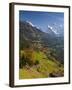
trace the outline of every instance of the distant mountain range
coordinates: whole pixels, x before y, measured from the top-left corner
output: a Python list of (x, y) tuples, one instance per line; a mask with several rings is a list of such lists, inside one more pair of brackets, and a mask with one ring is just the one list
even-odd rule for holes
[(63, 37), (64, 35), (64, 31), (62, 26), (61, 25), (57, 26), (57, 25), (52, 26), (48, 25), (48, 28), (47, 33), (51, 34), (52, 35), (56, 35), (56, 37)]
[(61, 25), (56, 24), (56, 23), (52, 25), (48, 25), (47, 28), (47, 30), (43, 30), (39, 27), (35, 25), (31, 22), (29, 21), (27, 21), (25, 22), (29, 24), (33, 27), (35, 27), (43, 32), (48, 33), (51, 35), (53, 35), (57, 37), (61, 37), (64, 36), (64, 32), (63, 28), (64, 30), (63, 25), (59, 24)]
[(28, 45), (32, 45), (32, 41), (39, 41), (42, 46), (42, 47), (46, 47), (50, 48), (55, 49), (55, 52), (54, 53), (56, 54), (56, 58), (60, 60), (61, 60), (62, 64), (64, 59), (64, 53), (63, 55), (64, 51), (64, 37), (62, 33), (59, 34), (58, 32), (54, 31), (52, 27), (48, 25), (48, 29), (47, 33), (42, 31), (42, 30), (34, 25), (30, 22), (26, 21), (20, 21), (19, 23), (20, 27), (19, 25), (20, 35), (20, 49), (21, 49), (27, 46)]

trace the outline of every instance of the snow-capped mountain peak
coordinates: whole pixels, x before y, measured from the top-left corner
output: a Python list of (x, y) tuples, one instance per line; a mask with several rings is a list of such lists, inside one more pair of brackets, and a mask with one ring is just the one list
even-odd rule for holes
[(26, 21), (27, 23), (33, 27), (38, 28), (36, 29), (40, 29), (41, 28), (35, 25), (31, 22), (30, 21)]
[(48, 33), (53, 33), (57, 35), (58, 33), (54, 30), (52, 26), (48, 25)]
[(53, 26), (52, 28), (49, 24), (48, 27), (48, 28), (52, 30), (53, 28)]
[(32, 27), (36, 27), (35, 26), (32, 22), (28, 21), (25, 22), (29, 23)]

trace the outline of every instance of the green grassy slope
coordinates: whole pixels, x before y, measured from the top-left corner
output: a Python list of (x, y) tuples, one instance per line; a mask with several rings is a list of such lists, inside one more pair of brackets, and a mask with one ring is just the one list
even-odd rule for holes
[[(44, 53), (40, 51), (36, 52), (38, 51), (34, 51), (33, 53), (34, 55), (34, 59), (36, 62), (36, 59), (39, 63), (40, 64), (36, 65), (35, 64), (31, 66), (27, 66), (29, 65), (25, 66), (19, 70), (19, 78), (21, 79), (25, 79), (38, 78), (43, 78), (52, 77), (52, 75), (59, 76), (63, 76), (64, 70), (63, 65), (61, 64), (56, 60), (53, 61), (53, 60), (48, 59), (48, 58), (45, 53)], [(52, 74), (51, 76), (49, 75)]]

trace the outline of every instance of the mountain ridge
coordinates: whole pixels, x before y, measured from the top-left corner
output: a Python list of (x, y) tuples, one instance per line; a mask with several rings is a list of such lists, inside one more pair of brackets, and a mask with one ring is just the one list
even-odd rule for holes
[[(63, 46), (64, 42), (63, 37), (57, 37), (54, 33), (50, 34), (52, 33), (48, 34), (50, 33), (46, 33), (39, 29), (34, 26), (30, 25), (28, 22), (24, 21), (20, 21), (19, 23), (20, 27), (20, 47), (21, 49), (23, 45), (24, 48), (25, 44), (31, 45), (29, 46), (32, 46), (34, 40), (34, 43), (36, 41), (37, 43), (38, 41), (40, 46), (37, 47), (43, 46), (41, 47), (45, 48), (43, 47), (51, 48), (56, 50), (58, 50), (54, 52), (57, 53), (55, 54), (60, 53), (61, 53), (62, 51), (62, 53), (63, 54), (63, 49), (65, 47)], [(63, 56), (62, 57), (60, 55), (60, 54), (59, 55), (58, 59), (60, 56), (61, 58), (60, 59), (62, 59), (61, 61), (63, 64), (63, 60), (64, 58), (63, 57), (64, 55), (61, 55)]]

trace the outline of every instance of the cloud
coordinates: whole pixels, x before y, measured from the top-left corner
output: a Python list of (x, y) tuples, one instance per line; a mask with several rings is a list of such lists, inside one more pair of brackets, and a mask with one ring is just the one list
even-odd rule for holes
[(61, 24), (58, 26), (61, 28), (64, 26)]

